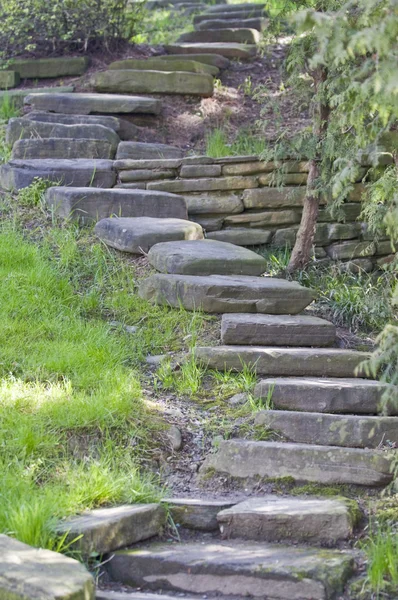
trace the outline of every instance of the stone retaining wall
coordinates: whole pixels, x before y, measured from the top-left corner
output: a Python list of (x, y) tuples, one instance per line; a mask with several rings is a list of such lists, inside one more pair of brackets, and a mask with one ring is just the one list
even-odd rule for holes
[[(246, 245), (266, 244), (276, 248), (293, 247), (300, 220), (308, 171), (307, 162), (285, 161), (282, 178), (283, 187), (275, 187), (276, 172), (274, 163), (259, 161), (257, 156), (214, 158), (202, 157), (189, 157), (181, 159), (139, 160), (119, 160), (115, 162), (119, 182), (116, 187), (135, 188), (172, 192), (183, 195), (187, 202), (189, 218), (202, 225), (208, 238)], [(358, 222), (364, 185), (358, 181), (354, 186), (342, 208), (345, 220), (339, 223), (332, 219), (325, 206), (321, 206), (315, 239), (314, 255), (317, 259), (350, 261), (350, 267), (368, 271), (389, 261), (393, 251), (387, 238), (375, 242), (367, 230), (365, 223)]]

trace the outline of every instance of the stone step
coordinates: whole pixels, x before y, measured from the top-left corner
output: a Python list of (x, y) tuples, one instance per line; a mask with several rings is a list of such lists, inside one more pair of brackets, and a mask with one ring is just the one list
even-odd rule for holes
[(238, 21), (240, 22), (245, 20), (252, 19), (264, 18), (267, 14), (261, 9), (252, 9), (248, 10), (244, 9), (237, 9), (228, 13), (216, 12), (207, 12), (203, 13), (194, 16), (193, 21), (195, 27), (200, 24), (207, 21), (212, 20), (222, 20), (222, 22), (227, 24), (232, 21)]
[(25, 88), (21, 88), (3, 91), (0, 92), (0, 102), (6, 97), (18, 108), (22, 106), (24, 102), (24, 98), (28, 95), (32, 93), (49, 93), (47, 94), (61, 93), (65, 94), (74, 92), (74, 86), (60, 86), (56, 87)]
[(189, 60), (179, 57), (179, 60), (167, 60), (167, 57), (162, 59), (159, 57), (151, 57), (144, 60), (136, 59), (127, 59), (115, 61), (108, 66), (108, 69), (113, 70), (124, 70), (128, 69), (139, 70), (172, 71), (199, 73), (206, 73), (215, 77), (219, 75), (219, 67), (193, 60)]
[(262, 10), (266, 10), (266, 3), (256, 3), (244, 3), (228, 4), (224, 6), (217, 5), (208, 7), (205, 13), (219, 13), (227, 15), (232, 12), (241, 11)]
[[(190, 53), (189, 60), (193, 60), (200, 63), (209, 65), (214, 66), (220, 69), (225, 69), (229, 67), (230, 61), (225, 57), (219, 54), (207, 53)], [(181, 54), (168, 54), (161, 56), (157, 57), (158, 60), (168, 61), (178, 61), (182, 60)]]
[(57, 123), (65, 125), (102, 125), (115, 131), (122, 140), (132, 140), (137, 139), (140, 134), (140, 128), (126, 120), (111, 116), (97, 115), (76, 115), (53, 113), (42, 111), (31, 111), (24, 116), (25, 119), (48, 123)]
[(161, 532), (166, 520), (166, 513), (164, 507), (159, 504), (153, 503), (151, 504), (144, 504), (128, 505), (96, 509), (86, 512), (78, 516), (70, 518), (58, 525), (57, 532), (61, 534), (67, 534), (67, 540), (73, 542), (73, 547), (78, 550), (85, 556), (90, 556), (92, 552), (101, 555), (155, 536)]
[(256, 55), (257, 50), (256, 46), (247, 44), (227, 43), (185, 43), (165, 45), (164, 47), (166, 52), (172, 54), (186, 55), (207, 53), (212, 54), (219, 54), (229, 59), (237, 58), (240, 59), (248, 59)]
[[(379, 412), (382, 395), (387, 389), (389, 385), (376, 381), (357, 378), (307, 378), (281, 377), (264, 379), (257, 384), (254, 391), (255, 398), (262, 400), (271, 399), (274, 407), (282, 410), (305, 411), (324, 413), (362, 414), (375, 414)], [(389, 414), (398, 415), (398, 406), (386, 406)]]
[(370, 487), (377, 486), (384, 486), (390, 483), (393, 477), (391, 472), (392, 456), (392, 451), (386, 452), (382, 451), (278, 442), (253, 441), (239, 440), (220, 441), (216, 453), (208, 456), (202, 466), (201, 472), (204, 476), (208, 472), (223, 473), (238, 479), (259, 478), (268, 479), (291, 478), (296, 482), (311, 482), (328, 485), (339, 484), (350, 484)]
[(113, 168), (113, 161), (100, 159), (30, 159), (28, 160), (12, 160), (5, 164), (0, 166), (0, 187), (6, 190), (21, 189), (30, 185), (34, 180), (38, 178), (53, 182), (57, 185), (61, 183), (66, 186), (110, 188), (116, 183), (116, 174)]
[(180, 240), (194, 240), (203, 238), (202, 228), (197, 224), (187, 220), (168, 218), (153, 218), (149, 217), (129, 218), (116, 218), (105, 218), (98, 222), (95, 227), (95, 233), (100, 239), (108, 245), (121, 251), (137, 254), (147, 253), (152, 246), (159, 243)]
[(183, 527), (194, 530), (205, 531), (213, 531), (218, 530), (218, 526), (217, 515), (222, 511), (233, 506), (238, 500), (234, 502), (227, 498), (214, 500), (209, 500), (205, 498), (171, 498), (163, 500), (174, 522), (177, 527)]
[(297, 376), (354, 377), (356, 368), (369, 357), (369, 353), (337, 348), (299, 348), (248, 346), (219, 346), (215, 347), (196, 347), (194, 351), (196, 358), (200, 364), (216, 370), (230, 370), (240, 372), (246, 365), (255, 370), (257, 374), (269, 376)]
[(84, 74), (88, 67), (89, 61), (87, 57), (59, 57), (55, 58), (24, 58), (12, 59), (8, 61), (7, 66), (18, 72), (21, 79), (46, 79), (62, 77), (79, 76)]
[[(234, 228), (215, 231), (210, 231), (206, 234), (206, 238), (220, 241), (227, 242), (240, 246), (262, 245), (268, 243), (271, 237), (271, 232), (264, 229)], [(190, 208), (190, 198), (186, 197), (188, 208), (190, 214), (200, 214), (195, 212), (191, 213)], [(213, 194), (209, 198), (214, 197)], [(236, 199), (240, 202), (239, 198)]]
[(185, 152), (179, 148), (165, 144), (136, 142), (133, 142), (121, 142), (118, 147), (116, 156), (117, 160), (127, 159), (140, 160), (182, 158)]
[(115, 553), (114, 557), (105, 566), (113, 580), (128, 585), (176, 592), (242, 598), (274, 598), (280, 600), (323, 600), (330, 599), (343, 590), (346, 581), (353, 571), (353, 559), (349, 553), (300, 547), (296, 548), (253, 542), (214, 542), (208, 543), (167, 544), (163, 543), (150, 545), (149, 547)]
[(102, 140), (88, 139), (52, 138), (35, 139), (21, 139), (16, 141), (13, 145), (11, 159), (37, 159), (41, 158), (46, 159), (80, 159), (84, 158), (89, 159), (113, 159), (115, 156), (115, 147), (107, 141)]
[(140, 283), (139, 293), (141, 297), (154, 303), (172, 306), (177, 308), (181, 306), (188, 310), (201, 310), (211, 313), (239, 312), (277, 314), (297, 314), (312, 302), (314, 295), (310, 289), (302, 287), (298, 283), (269, 277), (225, 276), (214, 275), (205, 277), (199, 276), (154, 274)]
[(153, 192), (145, 190), (115, 189), (101, 189), (89, 187), (68, 187), (53, 187), (46, 191), (45, 201), (48, 207), (59, 217), (68, 219), (72, 218), (84, 224), (94, 222), (115, 215), (119, 217), (147, 217), (183, 219), (187, 221), (187, 208), (183, 197), (165, 192)]
[[(123, 592), (107, 590), (102, 590), (97, 588), (95, 596), (96, 600), (175, 600), (176, 597), (168, 595), (161, 593), (149, 593), (140, 591), (138, 592)], [(190, 596), (184, 595), (184, 600), (199, 600), (197, 596)]]
[(228, 314), (222, 316), (221, 331), (221, 340), (223, 344), (230, 345), (281, 346), (331, 346), (335, 343), (336, 329), (334, 325), (326, 320), (306, 315), (258, 315), (236, 314)]
[(43, 138), (60, 138), (94, 140), (102, 140), (110, 143), (114, 147), (115, 151), (120, 141), (119, 137), (114, 130), (99, 124), (92, 125), (86, 125), (82, 124), (76, 125), (66, 125), (55, 123), (49, 123), (34, 121), (22, 118), (11, 118), (6, 129), (6, 143), (11, 145), (20, 139)]
[(110, 70), (96, 73), (89, 79), (92, 86), (96, 91), (101, 92), (144, 93), (179, 94), (197, 95), (205, 97), (212, 96), (214, 89), (213, 77), (209, 74), (205, 73), (195, 73), (183, 71), (178, 71), (132, 70), (129, 69), (125, 70)]
[(66, 114), (135, 114), (140, 113), (158, 115), (161, 110), (161, 101), (157, 99), (140, 96), (132, 96), (112, 94), (80, 93), (69, 94), (61, 93), (29, 93), (24, 100), (25, 105), (31, 106), (33, 110), (47, 111)]
[(274, 410), (259, 411), (255, 417), (255, 424), (265, 429), (274, 431), (284, 439), (290, 442), (319, 445), (364, 448), (376, 448), (380, 446), (392, 444), (398, 445), (398, 417), (338, 415), (310, 412), (302, 412)]
[(182, 34), (177, 40), (177, 43), (226, 43), (249, 44), (259, 44), (261, 37), (260, 32), (255, 29), (233, 28), (222, 28), (220, 29), (198, 30)]
[(331, 498), (325, 499), (305, 497), (283, 497), (272, 495), (248, 499), (218, 513), (217, 518), (223, 539), (239, 538), (244, 539), (271, 542), (287, 541), (292, 542), (302, 542), (316, 544), (332, 544), (350, 537), (360, 517), (360, 511), (356, 502), (342, 498)]
[(230, 19), (226, 20), (216, 19), (203, 20), (196, 25), (196, 29), (200, 31), (207, 30), (234, 29), (241, 28), (255, 30), (261, 32), (266, 29), (268, 24), (268, 20), (264, 18), (258, 17), (257, 18), (239, 19)]
[(152, 247), (148, 255), (149, 262), (156, 270), (162, 273), (205, 276), (212, 275), (236, 275), (259, 276), (267, 269), (267, 262), (262, 256), (247, 249), (227, 243), (210, 240), (192, 240), (194, 241), (166, 242)]

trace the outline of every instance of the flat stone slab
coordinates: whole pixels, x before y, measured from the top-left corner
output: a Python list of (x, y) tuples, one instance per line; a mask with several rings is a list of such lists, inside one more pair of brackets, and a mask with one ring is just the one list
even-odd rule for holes
[(391, 465), (391, 453), (353, 448), (346, 448), (277, 442), (262, 442), (239, 440), (220, 441), (217, 453), (208, 456), (201, 469), (204, 474), (209, 470), (219, 473), (226, 473), (233, 477), (241, 479), (261, 477), (267, 479), (290, 477), (297, 482), (312, 482), (329, 485), (334, 484), (349, 484), (365, 486), (385, 486), (392, 480)]
[(269, 243), (272, 235), (270, 231), (260, 229), (240, 228), (233, 228), (210, 232), (205, 236), (210, 239), (231, 243), (240, 246), (260, 245)]
[[(193, 60), (200, 63), (209, 65), (214, 66), (220, 69), (225, 69), (229, 67), (230, 61), (225, 57), (219, 54), (205, 53), (191, 53), (188, 60)], [(168, 54), (168, 55), (156, 57), (159, 59), (157, 60), (172, 61), (181, 61), (181, 54)]]
[(148, 255), (149, 262), (155, 269), (163, 273), (189, 275), (200, 275), (204, 276), (216, 274), (223, 275), (243, 275), (254, 276), (261, 275), (267, 268), (266, 260), (259, 255), (249, 250), (228, 243), (211, 240), (200, 240), (198, 241), (166, 242), (152, 247)]
[(299, 187), (287, 186), (280, 189), (269, 187), (265, 187), (254, 189), (245, 190), (243, 193), (243, 202), (246, 209), (257, 209), (261, 208), (276, 209), (290, 207), (302, 207), (305, 194), (305, 189)]
[(251, 367), (260, 375), (275, 376), (309, 376), (342, 377), (354, 377), (355, 369), (365, 360), (369, 358), (369, 353), (343, 349), (331, 348), (298, 348), (251, 346), (219, 346), (215, 347), (196, 347), (194, 351), (197, 361), (211, 369), (241, 371), (244, 365)]
[(16, 141), (13, 146), (11, 159), (37, 159), (41, 158), (46, 159), (77, 159), (81, 158), (92, 159), (113, 159), (115, 154), (115, 148), (112, 144), (105, 140), (83, 139), (55, 138), (34, 138), (30, 139), (21, 139)]
[(55, 87), (26, 88), (22, 88), (8, 90), (0, 92), (0, 101), (6, 97), (13, 101), (14, 105), (20, 107), (23, 105), (24, 99), (28, 94), (33, 93), (46, 93), (50, 94), (55, 93), (70, 93), (74, 92), (74, 86), (59, 86)]
[(342, 590), (346, 581), (353, 571), (353, 561), (350, 554), (332, 550), (318, 550), (311, 548), (297, 548), (253, 542), (222, 543), (213, 541), (209, 543), (167, 544), (154, 544), (148, 548), (117, 552), (112, 560), (106, 566), (112, 578), (125, 584), (152, 589), (159, 589), (198, 594), (246, 597), (264, 599), (265, 589), (268, 597), (280, 600), (321, 600), (330, 599)]
[[(118, 592), (114, 591), (104, 590), (97, 589), (96, 594), (96, 600), (175, 600), (175, 596), (171, 596), (163, 594), (160, 597), (159, 594), (154, 593), (138, 592)], [(197, 596), (190, 596), (184, 595), (184, 600), (198, 600)]]
[[(157, 189), (176, 193), (197, 192), (214, 191), (231, 190), (235, 191), (241, 189), (253, 188), (258, 186), (258, 180), (254, 177), (237, 177), (226, 177), (204, 178), (195, 179), (191, 178), (185, 179), (179, 179), (174, 181), (156, 182), (148, 184), (148, 189)], [(233, 216), (229, 218), (233, 223), (236, 218), (239, 222), (239, 217)], [(249, 220), (254, 220), (251, 215)], [(243, 222), (246, 217), (242, 217)]]
[(218, 513), (217, 518), (223, 539), (237, 538), (271, 542), (287, 541), (291, 542), (322, 543), (331, 544), (350, 537), (360, 515), (360, 511), (356, 502), (343, 499), (325, 499), (305, 497), (283, 497), (272, 495), (267, 495), (260, 498), (251, 498)]
[(82, 115), (87, 114), (136, 114), (138, 113), (158, 115), (161, 110), (161, 101), (153, 98), (147, 98), (140, 96), (132, 96), (112, 94), (78, 93), (71, 94), (57, 93), (50, 94), (46, 93), (31, 93), (25, 97), (24, 103), (31, 106), (35, 110), (42, 110), (59, 113), (68, 114), (78, 114)]
[(310, 289), (302, 287), (298, 283), (272, 278), (237, 276), (200, 276), (155, 274), (144, 280), (141, 284), (139, 290), (140, 296), (155, 303), (177, 307), (181, 305), (188, 310), (201, 310), (211, 313), (243, 312), (254, 313), (281, 314), (295, 314), (300, 312), (313, 301), (314, 295)]
[(113, 161), (100, 159), (96, 160), (86, 159), (31, 159), (27, 160), (12, 160), (5, 164), (0, 166), (0, 187), (7, 190), (20, 189), (24, 188), (30, 185), (36, 177), (53, 182), (57, 185), (61, 183), (66, 186), (88, 187), (89, 186), (110, 188), (116, 183), (116, 174), (113, 170)]
[[(274, 407), (281, 410), (307, 411), (321, 413), (366, 414), (375, 414), (379, 412), (382, 395), (387, 389), (389, 385), (376, 381), (357, 378), (306, 378), (282, 377), (261, 380), (255, 387), (254, 396), (259, 399), (264, 399), (271, 396)], [(389, 414), (398, 414), (398, 407), (390, 406)]]
[(199, 30), (182, 34), (178, 39), (177, 42), (202, 43), (227, 43), (250, 44), (254, 45), (259, 43), (261, 36), (258, 30), (240, 27), (242, 28), (226, 28), (203, 30)]
[(156, 57), (152, 58), (141, 59), (127, 59), (116, 61), (110, 64), (108, 69), (113, 70), (124, 70), (128, 69), (139, 70), (172, 71), (183, 71), (197, 73), (206, 73), (216, 77), (219, 73), (219, 67), (193, 60), (189, 60), (179, 57), (179, 60), (167, 60), (167, 57), (160, 58)]
[(5, 535), (0, 535), (0, 597), (6, 600), (71, 600), (95, 600), (95, 586), (93, 578), (83, 565), (77, 561), (62, 554), (46, 550), (31, 547)]
[(155, 536), (160, 533), (165, 523), (166, 515), (164, 508), (160, 504), (147, 504), (127, 505), (108, 508), (103, 508), (92, 510), (70, 519), (59, 525), (57, 531), (61, 533), (67, 533), (70, 541), (81, 535), (82, 537), (73, 543), (74, 548), (79, 549), (86, 557), (93, 553), (104, 554)]
[(166, 52), (173, 54), (182, 54), (184, 55), (209, 53), (212, 54), (219, 54), (229, 59), (237, 58), (248, 59), (255, 55), (257, 50), (256, 46), (247, 44), (225, 43), (179, 43), (181, 44), (167, 45), (165, 47)]
[(240, 28), (249, 29), (253, 29), (261, 32), (266, 29), (268, 24), (268, 20), (260, 17), (255, 18), (243, 19), (235, 18), (237, 19), (214, 19), (204, 20), (196, 24), (196, 29), (201, 30), (235, 29)]
[(334, 446), (361, 448), (376, 448), (381, 445), (390, 443), (398, 445), (398, 417), (365, 416), (322, 414), (323, 413), (270, 410), (257, 413), (254, 420), (257, 425), (276, 432), (289, 442)]
[(222, 344), (230, 345), (239, 344), (273, 346), (330, 346), (334, 344), (336, 335), (336, 330), (334, 325), (326, 320), (311, 316), (303, 315), (259, 315), (237, 314), (228, 314), (222, 316), (221, 333)]
[(83, 75), (87, 68), (89, 62), (87, 57), (59, 57), (55, 58), (13, 59), (8, 64), (11, 68), (19, 73), (21, 79), (35, 79), (46, 78), (44, 79), (71, 76), (78, 76)]
[(45, 199), (47, 204), (59, 217), (68, 219), (72, 218), (83, 223), (95, 222), (113, 215), (121, 217), (149, 217), (182, 219), (187, 220), (187, 211), (184, 199), (180, 196), (163, 192), (153, 192), (145, 190), (125, 189), (97, 189), (90, 187), (53, 187), (46, 191)]
[(146, 93), (179, 94), (200, 95), (198, 96), (208, 97), (212, 95), (214, 89), (213, 78), (210, 74), (174, 71), (136, 70), (127, 69), (125, 70), (112, 70), (95, 73), (90, 80), (91, 85), (96, 91), (103, 92)]
[(246, 20), (264, 18), (265, 14), (263, 9), (249, 9), (249, 10), (240, 8), (235, 10), (222, 13), (219, 11), (206, 12), (194, 16), (193, 21), (195, 28), (200, 28), (201, 23), (205, 23), (211, 20), (216, 20), (221, 21), (228, 26), (231, 21), (242, 23)]
[(226, 500), (208, 500), (205, 498), (189, 499), (191, 498), (170, 498), (163, 501), (167, 507), (175, 524), (194, 530), (207, 531), (213, 531), (218, 529), (218, 524), (217, 517), (218, 513), (234, 505), (236, 503)]
[(159, 243), (180, 240), (195, 240), (203, 238), (203, 232), (201, 226), (197, 224), (187, 220), (168, 218), (152, 218), (148, 217), (132, 218), (120, 218), (116, 217), (103, 219), (96, 224), (95, 231), (96, 235), (108, 245), (121, 251), (137, 254), (147, 253), (152, 246)]
[(116, 159), (118, 160), (127, 159), (141, 160), (158, 159), (166, 159), (183, 158), (184, 152), (179, 148), (164, 144), (154, 143), (132, 142), (121, 142), (118, 147)]
[[(184, 193), (188, 208), (189, 215), (211, 214), (212, 216), (219, 214), (234, 214), (242, 212), (244, 209), (240, 194), (232, 191), (217, 191), (213, 192), (189, 193)], [(221, 240), (225, 242), (229, 240)]]

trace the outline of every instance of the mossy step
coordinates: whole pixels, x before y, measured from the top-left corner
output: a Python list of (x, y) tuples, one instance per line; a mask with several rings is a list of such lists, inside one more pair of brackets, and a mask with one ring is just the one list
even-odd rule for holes
[(257, 29), (252, 29), (240, 27), (238, 28), (231, 28), (209, 29), (198, 30), (191, 32), (184, 33), (177, 39), (177, 43), (226, 43), (249, 44), (254, 45), (260, 43), (261, 35)]
[(69, 94), (61, 93), (44, 93), (36, 89), (34, 94), (26, 90), (25, 104), (32, 107), (33, 110), (46, 111), (67, 114), (147, 114), (158, 115), (161, 110), (161, 100), (139, 96), (112, 94), (80, 93)]
[(376, 448), (383, 445), (398, 445), (398, 417), (339, 415), (320, 413), (273, 410), (257, 412), (255, 419), (255, 424), (266, 431), (274, 431), (284, 439), (291, 442), (320, 445), (361, 448)]
[(206, 73), (216, 77), (219, 73), (219, 67), (193, 60), (189, 60), (179, 57), (179, 60), (166, 60), (165, 57), (153, 57), (155, 58), (137, 59), (127, 59), (115, 61), (108, 66), (108, 70), (126, 70), (130, 69), (137, 70), (175, 71), (183, 71), (197, 73)]
[(255, 45), (246, 44), (213, 42), (215, 43), (202, 43), (184, 43), (165, 45), (165, 49), (167, 53), (184, 55), (208, 53), (211, 54), (219, 54), (229, 59), (237, 58), (238, 59), (249, 59), (256, 55), (257, 49)]
[(15, 87), (20, 84), (20, 79), (19, 74), (15, 71), (9, 70), (0, 71), (0, 89), (7, 90)]
[(89, 62), (87, 57), (59, 57), (55, 58), (51, 58), (13, 59), (8, 62), (6, 66), (19, 73), (20, 79), (38, 79), (43, 78), (47, 79), (52, 78), (72, 76), (80, 76), (87, 70)]
[[(188, 59), (199, 63), (216, 67), (220, 69), (225, 69), (229, 67), (230, 61), (226, 58), (220, 54), (204, 53), (199, 53), (197, 54), (193, 53), (189, 55)], [(168, 62), (173, 61), (181, 61), (182, 59), (181, 54), (169, 54), (165, 55), (159, 56), (156, 59)]]
[(195, 28), (200, 31), (207, 30), (230, 29), (244, 28), (245, 29), (253, 29), (262, 32), (267, 28), (268, 20), (264, 18), (258, 17), (257, 18), (241, 19), (238, 17), (234, 19), (223, 20), (219, 19), (214, 19), (204, 20), (198, 23)]
[(145, 587), (146, 589), (200, 594), (239, 598), (255, 597), (260, 598), (268, 597), (280, 600), (291, 600), (295, 598), (302, 600), (323, 600), (330, 599), (343, 590), (345, 583), (352, 573), (354, 565), (351, 554), (338, 551), (299, 547), (291, 547), (253, 542), (240, 542), (225, 543), (213, 541), (209, 543), (163, 543), (150, 545), (144, 548), (117, 552), (105, 567), (113, 580), (135, 587)]

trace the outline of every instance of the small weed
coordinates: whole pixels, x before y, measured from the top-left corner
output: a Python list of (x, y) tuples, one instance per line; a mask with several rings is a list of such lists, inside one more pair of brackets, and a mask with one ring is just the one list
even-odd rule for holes
[(49, 187), (54, 186), (54, 182), (49, 181), (39, 178), (35, 177), (31, 185), (27, 187), (20, 190), (18, 196), (18, 201), (21, 206), (28, 207), (33, 207), (44, 206), (44, 195), (46, 191)]
[(368, 559), (367, 566), (367, 582), (375, 594), (377, 599), (385, 596), (385, 594), (397, 593), (398, 589), (398, 534), (390, 529), (391, 528), (380, 528), (376, 531), (371, 530), (364, 547)]
[(239, 373), (235, 373), (231, 371), (212, 371), (212, 378), (214, 382), (213, 392), (219, 399), (224, 399), (237, 393), (244, 392), (250, 397), (257, 380), (257, 377), (255, 371), (252, 367), (245, 364)]
[(0, 99), (0, 119), (6, 121), (14, 117), (20, 116), (20, 110), (16, 106), (13, 100), (8, 93), (3, 93)]

